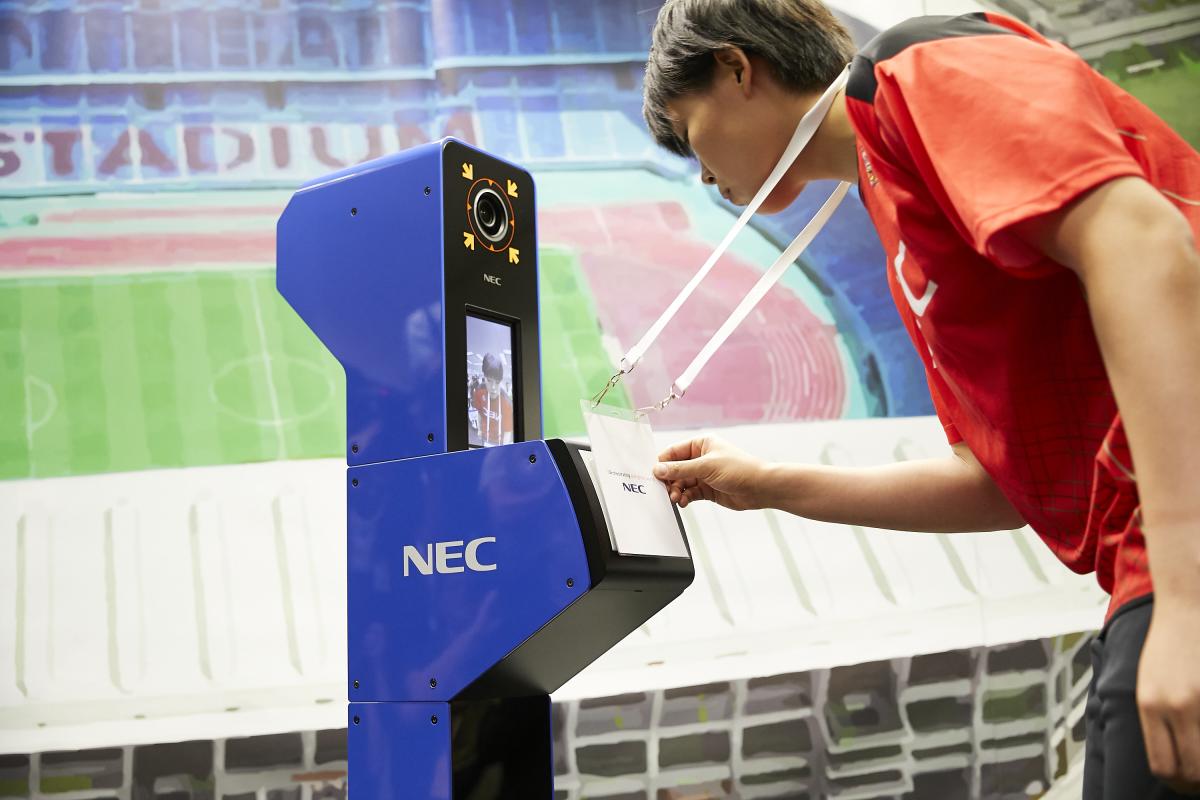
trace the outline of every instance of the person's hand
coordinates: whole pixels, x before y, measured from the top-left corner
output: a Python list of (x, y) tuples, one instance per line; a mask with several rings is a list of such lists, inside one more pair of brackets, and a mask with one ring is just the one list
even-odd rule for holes
[(654, 476), (666, 484), (671, 500), (682, 508), (697, 500), (708, 500), (733, 510), (745, 510), (763, 507), (763, 480), (768, 466), (764, 462), (747, 454), (717, 437), (701, 437), (675, 444), (659, 455), (659, 463), (654, 468)]
[(1187, 604), (1160, 604), (1157, 598), (1140, 659), (1137, 682), (1137, 701), (1150, 770), (1174, 790), (1183, 793), (1200, 793), (1200, 635), (1200, 608)]

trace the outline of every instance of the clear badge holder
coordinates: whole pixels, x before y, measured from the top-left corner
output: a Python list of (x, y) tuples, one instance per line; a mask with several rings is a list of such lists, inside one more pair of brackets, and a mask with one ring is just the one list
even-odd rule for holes
[(584, 400), (581, 404), (594, 462), (594, 480), (604, 508), (615, 551), (625, 555), (688, 557), (688, 551), (665, 486), (651, 474), (657, 459), (657, 452), (647, 415), (634, 411), (601, 405)]

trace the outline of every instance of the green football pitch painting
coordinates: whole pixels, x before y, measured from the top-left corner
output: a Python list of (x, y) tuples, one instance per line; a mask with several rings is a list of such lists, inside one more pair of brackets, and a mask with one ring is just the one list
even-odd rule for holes
[[(344, 377), (340, 366), (275, 291), (273, 270), (251, 269), (239, 271), (155, 272), (6, 279), (0, 282), (0, 480), (299, 458), (338, 457), (344, 453)], [(581, 433), (583, 426), (577, 400), (607, 380), (610, 360), (603, 351), (595, 314), (575, 257), (566, 251), (546, 248), (540, 252), (543, 342), (544, 421), (547, 436)]]

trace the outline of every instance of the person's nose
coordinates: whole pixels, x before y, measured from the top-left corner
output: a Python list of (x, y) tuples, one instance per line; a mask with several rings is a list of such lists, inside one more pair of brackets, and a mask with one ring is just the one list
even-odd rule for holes
[(701, 182), (707, 185), (716, 185), (717, 180), (714, 174), (705, 166), (701, 165)]

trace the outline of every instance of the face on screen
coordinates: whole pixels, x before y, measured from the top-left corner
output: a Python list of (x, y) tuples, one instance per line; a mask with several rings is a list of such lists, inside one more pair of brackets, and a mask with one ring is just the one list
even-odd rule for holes
[(473, 447), (488, 447), (514, 442), (515, 421), (512, 376), (512, 328), (508, 325), (467, 315), (467, 352), (468, 444)]

